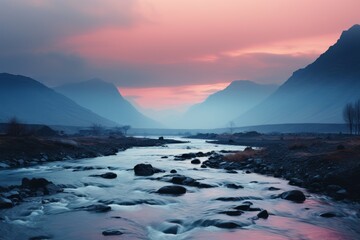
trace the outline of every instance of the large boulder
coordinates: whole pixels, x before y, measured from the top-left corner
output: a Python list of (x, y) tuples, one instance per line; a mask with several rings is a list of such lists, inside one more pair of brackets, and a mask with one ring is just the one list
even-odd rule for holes
[(155, 168), (150, 164), (138, 164), (134, 167), (134, 171), (135, 175), (140, 176), (150, 176), (154, 174), (155, 173), (164, 172), (163, 170), (156, 168)]
[(284, 199), (295, 202), (300, 203), (304, 202), (306, 199), (306, 198), (303, 192), (299, 190), (293, 190), (285, 192), (284, 192), (279, 196), (283, 199)]
[(157, 191), (157, 193), (162, 194), (168, 194), (177, 195), (181, 195), (186, 193), (186, 188), (181, 186), (173, 185), (169, 185), (171, 186), (165, 186), (161, 188)]

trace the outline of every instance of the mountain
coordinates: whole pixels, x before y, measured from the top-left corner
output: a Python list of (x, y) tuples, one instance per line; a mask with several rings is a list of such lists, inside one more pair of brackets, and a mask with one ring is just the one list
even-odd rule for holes
[(91, 110), (96, 113), (122, 125), (130, 125), (133, 127), (139, 127), (146, 128), (161, 127), (158, 123), (140, 113), (125, 99), (121, 95), (115, 85), (98, 79), (90, 80), (78, 83), (64, 85), (54, 89), (73, 100), (79, 104)]
[(96, 123), (106, 126), (114, 126), (116, 123), (99, 116), (91, 111), (80, 106), (73, 101), (57, 92), (49, 88), (37, 81), (28, 77), (18, 75), (14, 75), (6, 73), (0, 73), (0, 122), (7, 122), (10, 118), (14, 117), (18, 118), (21, 122), (32, 124), (64, 125), (69, 126), (89, 126)]
[(202, 103), (194, 105), (186, 112), (182, 121), (184, 125), (181, 127), (196, 128), (213, 128), (226, 127), (229, 123), (232, 120), (241, 114), (258, 104), (276, 90), (277, 86), (275, 85), (264, 85), (255, 83), (250, 81), (238, 80), (239, 81), (234, 81), (228, 86), (226, 88), (211, 95)]
[(292, 123), (343, 123), (342, 111), (345, 104), (356, 100), (360, 98), (360, 25), (356, 25), (343, 32), (339, 40), (324, 53), (314, 62), (303, 69), (298, 70), (275, 92), (271, 96), (255, 107), (242, 115), (235, 120), (238, 126), (265, 124)]

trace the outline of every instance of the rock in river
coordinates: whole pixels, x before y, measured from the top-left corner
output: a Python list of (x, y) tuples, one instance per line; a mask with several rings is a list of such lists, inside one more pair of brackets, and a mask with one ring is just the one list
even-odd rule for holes
[(6, 198), (0, 197), (0, 209), (9, 208), (13, 207), (13, 205), (12, 201)]
[(101, 233), (105, 236), (114, 236), (121, 235), (124, 233), (119, 230), (106, 230)]
[(257, 217), (260, 218), (267, 219), (269, 216), (268, 212), (266, 211), (268, 210), (263, 210), (257, 214)]
[(193, 164), (199, 164), (202, 162), (198, 159), (195, 159), (190, 162)]
[(167, 194), (178, 195), (185, 194), (186, 192), (186, 188), (181, 186), (171, 185), (169, 186), (165, 186), (161, 188), (157, 191), (157, 193), (162, 194)]
[(299, 190), (292, 190), (290, 191), (284, 192), (279, 196), (283, 199), (289, 200), (294, 202), (301, 203), (305, 201), (306, 199), (304, 193)]
[(112, 172), (106, 172), (106, 173), (98, 175), (91, 175), (89, 176), (96, 177), (101, 177), (107, 179), (115, 179), (117, 176), (118, 175)]
[(164, 172), (164, 171), (157, 168), (155, 168), (150, 164), (137, 164), (134, 168), (135, 175), (142, 176), (150, 176), (154, 174), (155, 173)]

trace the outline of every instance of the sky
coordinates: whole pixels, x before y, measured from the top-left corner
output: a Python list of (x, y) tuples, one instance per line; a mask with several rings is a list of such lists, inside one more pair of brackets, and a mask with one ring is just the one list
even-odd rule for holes
[(293, 0), (141, 0), (0, 0), (0, 71), (26, 75), (36, 79), (51, 87), (73, 82), (83, 81), (96, 77), (113, 83), (119, 88), (121, 93), (141, 108), (162, 109), (181, 109), (194, 103), (202, 101), (208, 94), (221, 89), (234, 80), (250, 80), (260, 83), (283, 83), (296, 69), (304, 67), (315, 59), (339, 38), (341, 32), (360, 22), (360, 0)]

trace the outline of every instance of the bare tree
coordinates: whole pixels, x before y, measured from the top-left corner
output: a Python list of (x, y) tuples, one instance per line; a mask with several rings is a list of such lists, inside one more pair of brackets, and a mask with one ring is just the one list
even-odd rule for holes
[(346, 104), (343, 110), (343, 117), (349, 129), (350, 134), (352, 134), (354, 129), (355, 111), (354, 107), (352, 103), (347, 103), (349, 104)]
[(131, 127), (130, 125), (125, 125), (123, 126), (122, 127), (123, 133), (126, 137), (128, 131), (129, 129), (130, 131)]
[(20, 123), (18, 119), (15, 117), (14, 117), (10, 119), (7, 125), (6, 132), (7, 135), (12, 136), (21, 136), (25, 134), (26, 132), (26, 128), (24, 124)]
[(359, 135), (360, 135), (360, 99), (358, 100), (354, 103), (354, 127), (355, 131), (354, 132)]
[(236, 125), (235, 125), (234, 121), (230, 121), (228, 124), (228, 126), (230, 134), (233, 134), (234, 130)]

